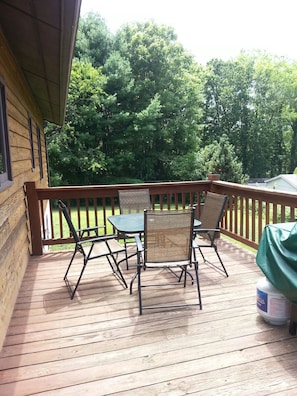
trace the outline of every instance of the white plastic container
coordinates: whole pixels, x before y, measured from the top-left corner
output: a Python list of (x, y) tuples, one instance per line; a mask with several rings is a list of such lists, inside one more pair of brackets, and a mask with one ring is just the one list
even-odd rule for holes
[(257, 284), (257, 310), (259, 314), (263, 317), (265, 321), (273, 325), (282, 325), (286, 324), (290, 316), (290, 308), (291, 304), (288, 299), (269, 282), (267, 278), (264, 277), (259, 280)]

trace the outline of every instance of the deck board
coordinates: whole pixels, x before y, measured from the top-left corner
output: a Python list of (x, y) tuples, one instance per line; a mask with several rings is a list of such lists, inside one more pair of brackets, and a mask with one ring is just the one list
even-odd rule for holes
[[(199, 269), (203, 307), (202, 312), (196, 307), (155, 311), (144, 311), (143, 316), (138, 316), (138, 303), (136, 284), (132, 297), (111, 274), (109, 264), (90, 262), (80, 285), (77, 296), (71, 301), (63, 278), (71, 253), (67, 252), (50, 253), (40, 257), (32, 257), (23, 282), (0, 357), (0, 396), (29, 395), (130, 395), (135, 392), (142, 395), (244, 395), (269, 394), (294, 395), (297, 384), (296, 367), (297, 338), (289, 335), (288, 326), (270, 326), (256, 313), (256, 283), (262, 275), (255, 262), (254, 254), (221, 238), (219, 250), (230, 275), (228, 279), (201, 262)], [(196, 286), (189, 285), (185, 288), (144, 289), (144, 299), (150, 303), (182, 300), (192, 302), (196, 299)], [(130, 279), (135, 269), (133, 262), (128, 271), (123, 268), (126, 279)], [(157, 274), (147, 271), (145, 277), (151, 281)], [(210, 251), (208, 257), (214, 258)], [(161, 274), (166, 279), (168, 274)]]

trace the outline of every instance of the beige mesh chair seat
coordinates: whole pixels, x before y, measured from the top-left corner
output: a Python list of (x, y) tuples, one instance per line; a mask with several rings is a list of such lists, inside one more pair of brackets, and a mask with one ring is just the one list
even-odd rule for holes
[[(201, 226), (194, 229), (194, 235), (196, 238), (197, 247), (205, 263), (206, 263), (213, 267), (228, 277), (228, 273), (219, 254), (218, 249), (216, 243), (216, 238), (220, 230), (220, 223), (222, 219), (228, 198), (227, 196), (210, 192), (208, 192), (206, 196), (204, 204), (201, 215), (199, 219), (201, 222)], [(215, 262), (207, 260), (203, 252), (204, 248), (213, 248), (219, 261), (218, 266)]]
[(120, 211), (121, 214), (142, 213), (146, 209), (150, 209), (151, 207), (150, 196), (149, 189), (131, 189), (127, 190), (118, 190), (119, 197), (119, 201)]
[[(119, 199), (120, 213), (123, 214), (128, 214), (143, 213), (144, 209), (150, 209), (151, 205), (149, 189), (131, 189), (127, 190), (118, 190)], [(127, 271), (129, 267), (128, 261), (131, 257), (136, 256), (137, 252), (135, 251), (128, 255), (128, 244), (131, 239), (134, 241), (135, 234), (124, 234), (118, 236), (123, 238), (126, 251), (126, 263)], [(142, 236), (140, 233), (140, 239)]]
[[(64, 280), (69, 290), (71, 299), (73, 299), (87, 265), (89, 261), (105, 257), (110, 265), (112, 272), (125, 288), (128, 288), (124, 277), (121, 271), (117, 258), (120, 253), (125, 254), (125, 248), (119, 244), (114, 235), (104, 236), (98, 236), (98, 227), (92, 227), (81, 229), (75, 229), (67, 207), (63, 201), (59, 200), (58, 203), (59, 207), (63, 214), (75, 243), (74, 251), (64, 277)], [(68, 278), (68, 276), (72, 265), (77, 252), (82, 256), (82, 263), (80, 271), (73, 288)], [(94, 237), (90, 237), (90, 233), (94, 233)]]
[[(130, 284), (130, 293), (132, 293), (132, 286), (136, 277), (138, 280), (139, 313), (141, 315), (144, 309), (181, 307), (197, 305), (202, 309), (198, 271), (198, 265), (193, 247), (193, 210), (183, 211), (160, 211), (144, 210), (144, 244), (137, 235), (136, 237), (138, 257), (137, 262), (137, 271)], [(177, 285), (185, 287), (188, 274), (193, 281), (192, 275), (188, 271), (189, 265), (194, 268), (198, 302), (185, 304), (179, 303), (175, 303), (163, 305), (143, 305), (142, 288), (173, 285)], [(156, 270), (157, 283), (143, 283), (142, 279), (144, 271), (146, 276), (151, 269)], [(170, 270), (170, 277), (174, 276), (174, 282), (170, 282), (162, 277), (162, 269)], [(149, 297), (154, 298), (153, 291)]]

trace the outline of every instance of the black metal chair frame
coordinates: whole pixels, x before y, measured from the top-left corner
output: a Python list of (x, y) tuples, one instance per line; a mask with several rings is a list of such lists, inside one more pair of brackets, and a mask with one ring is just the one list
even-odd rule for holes
[[(144, 233), (144, 244), (138, 235), (135, 236), (137, 247), (137, 270), (130, 283), (130, 294), (132, 294), (133, 283), (137, 277), (138, 281), (139, 312), (141, 316), (144, 309), (168, 308), (172, 308), (198, 306), (202, 309), (202, 304), (198, 271), (198, 263), (196, 256), (195, 247), (197, 247), (193, 238), (193, 223), (194, 219), (193, 210), (188, 211), (188, 214), (183, 211), (162, 211), (144, 210), (144, 224), (145, 228)], [(179, 257), (175, 260), (171, 258), (170, 262), (161, 259), (157, 261), (157, 266), (153, 265), (147, 259), (150, 247), (147, 240), (152, 237), (152, 233), (149, 228), (148, 225), (150, 221), (158, 221), (158, 216), (178, 216), (180, 215), (188, 215), (189, 219), (189, 233), (187, 249), (185, 260), (180, 261)], [(141, 288), (153, 286), (181, 285), (186, 286), (187, 276), (190, 276), (191, 282), (193, 285), (194, 281), (192, 274), (189, 272), (188, 267), (194, 267), (195, 277), (197, 287), (198, 303), (159, 305), (147, 306), (143, 306)], [(177, 279), (177, 281), (168, 283), (146, 284), (142, 284), (141, 279), (141, 272), (150, 268), (160, 269), (163, 268), (168, 269)], [(163, 229), (162, 232), (162, 238), (167, 239), (173, 248), (175, 244), (179, 242), (169, 230)], [(178, 223), (174, 229), (178, 239)], [(179, 274), (176, 270), (180, 270)]]
[[(106, 257), (114, 275), (126, 289), (127, 288), (127, 284), (119, 266), (120, 260), (118, 263), (116, 258), (119, 253), (125, 253), (125, 248), (120, 245), (116, 240), (116, 235), (98, 236), (98, 230), (105, 227), (91, 227), (80, 229), (75, 229), (66, 205), (63, 201), (59, 200), (58, 203), (59, 207), (63, 214), (75, 243), (74, 251), (64, 276), (64, 280), (69, 290), (71, 299), (73, 299), (87, 265), (88, 261), (104, 257)], [(81, 254), (83, 258), (83, 263), (81, 271), (73, 289), (68, 279), (68, 274), (77, 253)], [(94, 246), (99, 243), (104, 244), (104, 253), (103, 253), (92, 256)], [(91, 239), (89, 235), (93, 232), (95, 233), (95, 237)], [(88, 243), (88, 251), (83, 247)], [(89, 237), (83, 237), (87, 233)]]
[[(220, 231), (220, 223), (224, 214), (225, 208), (229, 197), (224, 195), (208, 192), (205, 201), (200, 218), (201, 222), (201, 226), (194, 228), (194, 238), (197, 236), (201, 236), (207, 240), (207, 243), (200, 243), (199, 237), (196, 239), (197, 247), (205, 263), (206, 263), (223, 274), (227, 277), (229, 276), (227, 271), (219, 254), (216, 242), (217, 235)], [(210, 261), (206, 259), (202, 251), (202, 248), (213, 248), (217, 256), (220, 263), (221, 267)], [(208, 216), (213, 218), (215, 220), (212, 220), (214, 227), (210, 228), (207, 227), (208, 221)], [(215, 206), (208, 203), (211, 201), (217, 201)], [(196, 218), (196, 205), (194, 205), (194, 212)]]
[[(142, 213), (146, 209), (150, 209), (151, 207), (150, 196), (149, 189), (131, 189), (127, 190), (118, 190), (120, 213), (123, 214), (138, 213)], [(123, 239), (126, 252), (126, 269), (129, 270), (129, 259), (137, 255), (137, 251), (129, 254), (127, 249), (128, 245), (128, 240), (133, 239), (134, 241), (135, 234), (120, 234), (119, 237)], [(143, 236), (142, 233), (138, 234), (141, 240)]]

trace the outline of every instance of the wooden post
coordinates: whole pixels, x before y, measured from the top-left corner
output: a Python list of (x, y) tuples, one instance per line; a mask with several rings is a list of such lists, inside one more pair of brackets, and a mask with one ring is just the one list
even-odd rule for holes
[(212, 181), (216, 181), (220, 180), (220, 174), (208, 174), (208, 180)]
[(40, 213), (37, 194), (36, 189), (35, 182), (26, 182), (26, 191), (28, 206), (28, 211), (30, 227), (31, 236), (32, 250), (32, 255), (43, 255), (43, 249), (41, 233), (41, 226)]

